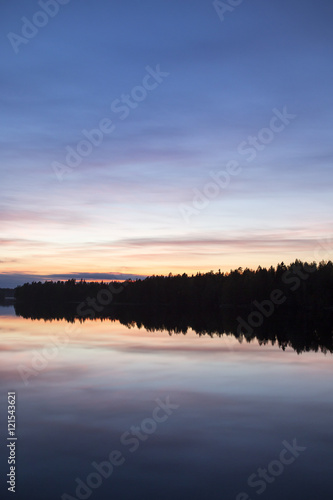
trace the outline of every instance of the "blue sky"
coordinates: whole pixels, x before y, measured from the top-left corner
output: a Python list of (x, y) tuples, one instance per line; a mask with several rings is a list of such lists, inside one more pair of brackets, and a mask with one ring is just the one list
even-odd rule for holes
[[(333, 4), (329, 1), (244, 1), (226, 13), (222, 23), (212, 1), (201, 0), (189, 2), (163, 1), (71, 1), (44, 6), (57, 11), (54, 17), (39, 13), (42, 2), (3, 2), (0, 23), (2, 73), (0, 83), (1, 119), (0, 286), (14, 286), (35, 276), (97, 274), (139, 275), (203, 271), (272, 264), (301, 258), (311, 261), (330, 257), (328, 241), (332, 232), (332, 119)], [(75, 169), (65, 161), (69, 151), (80, 151)], [(271, 122), (278, 112), (293, 118)], [(212, 186), (212, 174), (227, 181)], [(102, 124), (108, 132), (88, 134)], [(29, 28), (26, 21), (45, 26)], [(83, 131), (96, 142), (82, 145), (88, 139)], [(230, 162), (237, 166), (231, 175)]]

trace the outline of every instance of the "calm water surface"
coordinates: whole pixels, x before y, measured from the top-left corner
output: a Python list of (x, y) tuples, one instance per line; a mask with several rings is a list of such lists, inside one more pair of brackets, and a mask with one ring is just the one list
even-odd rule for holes
[[(191, 331), (187, 335), (148, 331), (134, 326), (129, 329), (118, 322), (92, 321), (71, 325), (64, 321), (33, 321), (14, 316), (13, 308), (0, 308), (1, 378), (1, 497), (38, 500), (69, 499), (123, 500), (210, 499), (293, 499), (312, 500), (332, 498), (333, 434), (332, 355), (314, 352), (298, 355), (290, 349), (284, 351), (273, 345), (260, 346), (257, 341), (240, 343), (232, 337), (200, 337)], [(4, 446), (7, 436), (6, 409), (8, 391), (17, 391), (17, 472), (16, 496), (7, 492), (6, 479), (8, 453)]]

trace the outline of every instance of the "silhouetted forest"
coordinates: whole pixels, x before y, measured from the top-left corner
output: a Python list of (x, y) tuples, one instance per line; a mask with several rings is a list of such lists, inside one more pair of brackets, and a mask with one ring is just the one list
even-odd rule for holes
[[(275, 303), (274, 298), (280, 296), (280, 300), (276, 299), (276, 305), (287, 304), (295, 309), (319, 310), (333, 307), (333, 266), (332, 261), (308, 264), (297, 260), (287, 267), (282, 263), (268, 269), (259, 267), (255, 270), (239, 268), (228, 273), (214, 272), (189, 276), (185, 274), (174, 276), (152, 276), (143, 280), (129, 281), (122, 283), (94, 283), (76, 280), (26, 284), (15, 289), (15, 296), (18, 301), (41, 302), (50, 301), (60, 303), (87, 302), (87, 308), (81, 307), (82, 316), (90, 315), (88, 309), (100, 307), (112, 303), (122, 303), (146, 305), (165, 305), (180, 308), (193, 308), (201, 310), (218, 310), (222, 307), (251, 307), (264, 300), (270, 300)], [(88, 298), (96, 302), (88, 307)]]
[(289, 346), (299, 353), (311, 350), (333, 352), (333, 262), (325, 262), (308, 264), (296, 261), (287, 267), (282, 263), (275, 268), (251, 270), (237, 269), (229, 273), (213, 272), (190, 276), (184, 275), (155, 276), (135, 281), (103, 283), (88, 283), (84, 281), (51, 282), (26, 284), (16, 288), (15, 294), (17, 301), (15, 307), (17, 314), (27, 318), (50, 320), (84, 321), (88, 319), (117, 320), (129, 327), (136, 325), (151, 331), (167, 330), (171, 333), (186, 333), (190, 328), (200, 335), (233, 335), (240, 341), (257, 339), (260, 344), (275, 343), (284, 349)]

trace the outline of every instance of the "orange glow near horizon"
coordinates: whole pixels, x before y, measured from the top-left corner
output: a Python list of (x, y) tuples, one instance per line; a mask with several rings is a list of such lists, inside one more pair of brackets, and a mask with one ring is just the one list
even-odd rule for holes
[[(258, 361), (268, 363), (273, 359), (280, 359), (280, 363), (296, 365), (307, 364), (311, 361), (320, 366), (324, 365), (331, 366), (330, 358), (323, 356), (318, 357), (318, 353), (304, 353), (300, 356), (296, 356), (292, 348), (286, 348), (281, 359), (281, 349), (276, 345), (259, 345), (255, 338), (250, 342), (240, 342), (235, 337), (225, 335), (221, 337), (199, 336), (190, 328), (186, 335), (178, 334), (169, 335), (168, 331), (148, 331), (144, 328), (139, 328), (135, 325), (128, 327), (117, 321), (88, 320), (81, 323), (78, 319), (73, 323), (69, 323), (64, 320), (56, 321), (32, 320), (14, 316), (0, 316), (0, 322), (2, 333), (0, 344), (1, 369), (17, 367), (18, 363), (25, 363), (30, 360), (37, 350), (40, 354), (45, 348), (49, 351), (55, 340), (61, 347), (55, 354), (53, 363), (58, 364), (63, 356), (75, 357), (76, 350), (88, 345), (92, 348), (104, 351), (104, 357), (108, 358), (108, 353), (113, 352), (112, 359), (116, 354), (137, 352), (142, 354), (161, 355), (171, 353), (175, 356), (182, 356), (189, 352), (193, 357), (196, 353), (201, 357), (205, 354), (215, 360), (242, 356), (258, 357)], [(7, 357), (7, 352), (11, 352), (11, 359)]]
[[(97, 273), (147, 276), (145, 275), (194, 274), (220, 270), (224, 273), (240, 267), (255, 269), (259, 266), (266, 267), (275, 266), (283, 261), (286, 265), (297, 259), (309, 262), (332, 259), (332, 242), (327, 236), (331, 226), (324, 223), (320, 225), (312, 224), (307, 227), (301, 226), (296, 230), (291, 228), (283, 230), (272, 228), (268, 231), (240, 230), (223, 230), (220, 234), (200, 226), (192, 229), (179, 220), (175, 228), (174, 235), (168, 230), (149, 232), (143, 222), (141, 226), (117, 228), (112, 239), (105, 238), (107, 223), (98, 216), (86, 227), (79, 224), (60, 225), (53, 221), (48, 228), (43, 220), (31, 222), (25, 226), (17, 221), (12, 225), (5, 221), (0, 222), (0, 228), (5, 236), (1, 238), (0, 280), (14, 275), (34, 276), (44, 279), (55, 279), (50, 275), (71, 275), (71, 273)], [(98, 281), (109, 279), (91, 276), (86, 279)], [(147, 236), (141, 237), (142, 229)], [(20, 238), (15, 237), (19, 232)]]
[[(107, 251), (79, 249), (65, 249), (58, 253), (50, 252), (35, 254), (28, 256), (16, 253), (16, 259), (9, 257), (14, 255), (9, 248), (7, 255), (3, 252), (0, 272), (7, 274), (23, 274), (47, 277), (53, 274), (88, 273), (106, 273), (144, 275), (192, 274), (199, 272), (219, 271), (226, 272), (240, 267), (255, 269), (259, 266), (266, 267), (274, 266), (283, 261), (286, 265), (298, 259), (310, 262), (324, 260), (328, 260), (330, 255), (325, 247), (319, 245), (317, 241), (313, 241), (312, 250), (309, 249), (309, 245), (304, 249), (299, 248), (295, 249), (285, 248), (281, 249), (253, 247), (248, 248), (244, 241), (244, 249), (236, 248), (232, 245), (219, 251), (218, 245), (187, 243), (183, 243), (181, 251), (176, 251), (171, 248), (169, 253), (157, 248), (154, 253), (146, 253), (140, 249), (136, 253), (132, 250), (113, 252), (109, 258)], [(100, 281), (100, 279), (91, 277), (92, 281)]]

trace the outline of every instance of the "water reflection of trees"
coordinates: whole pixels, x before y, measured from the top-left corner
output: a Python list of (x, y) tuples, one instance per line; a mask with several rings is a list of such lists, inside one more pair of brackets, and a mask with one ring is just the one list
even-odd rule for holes
[(145, 279), (123, 283), (92, 283), (74, 280), (26, 284), (15, 289), (17, 314), (30, 318), (56, 320), (65, 319), (72, 322), (78, 317), (81, 321), (94, 318), (116, 320), (128, 326), (134, 324), (152, 331), (166, 330), (172, 333), (186, 333), (190, 328), (200, 335), (233, 335), (241, 341), (250, 341), (256, 338), (260, 344), (270, 343), (277, 344), (282, 348), (291, 347), (298, 352), (323, 350), (332, 353), (333, 279), (333, 265), (332, 261), (308, 264), (297, 260), (288, 266), (281, 263), (276, 268), (237, 269), (228, 273), (212, 272), (190, 276), (186, 275), (152, 276)]
[[(148, 306), (133, 306), (119, 304), (104, 309), (95, 316), (94, 321), (118, 321), (129, 328), (134, 326), (155, 332), (162, 331), (168, 331), (170, 335), (175, 334), (185, 334), (191, 329), (199, 335), (220, 336), (226, 335), (235, 337), (240, 342), (249, 342), (256, 339), (260, 345), (270, 344), (277, 345), (283, 349), (290, 347), (299, 353), (311, 351), (333, 352), (333, 312), (327, 310), (319, 312), (296, 310), (287, 306), (275, 311), (271, 317), (265, 319), (261, 326), (253, 328), (253, 332), (241, 332), (237, 318), (242, 315), (245, 319), (251, 310), (244, 307), (239, 309), (231, 307), (220, 308), (219, 310), (207, 310), (184, 307)], [(57, 321), (64, 319), (69, 322), (77, 320), (83, 322), (92, 320), (78, 315), (76, 304), (34, 303), (19, 303), (15, 304), (16, 315), (36, 320)]]

